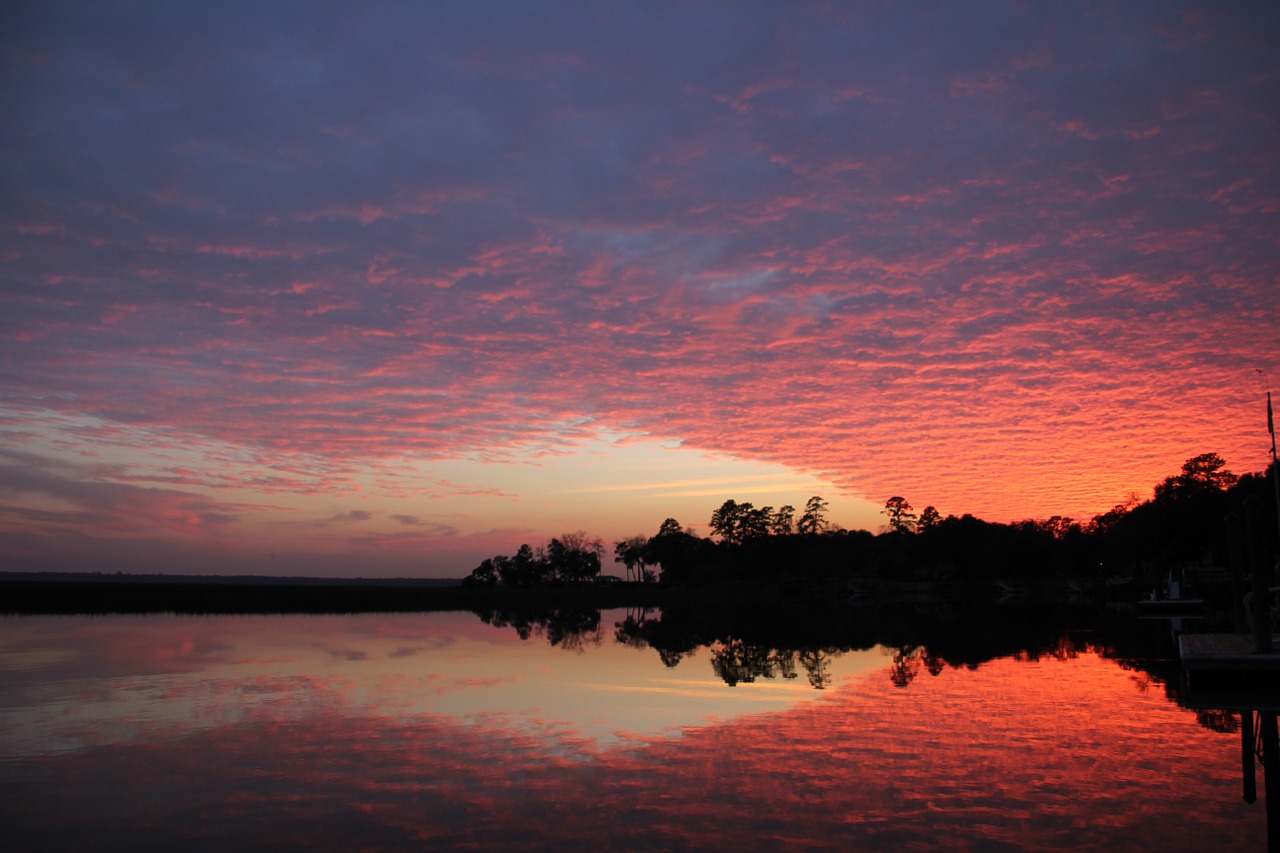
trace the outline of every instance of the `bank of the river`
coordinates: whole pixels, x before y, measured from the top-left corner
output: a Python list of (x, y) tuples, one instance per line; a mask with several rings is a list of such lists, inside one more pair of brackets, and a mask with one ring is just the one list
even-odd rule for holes
[(458, 585), (394, 579), (382, 580), (263, 578), (248, 579), (88, 576), (74, 578), (0, 578), (0, 613), (130, 613), (167, 612), (197, 614), (230, 613), (302, 613), (401, 612), (503, 608), (520, 606), (605, 608), (656, 605), (663, 592), (654, 585), (615, 584), (533, 589), (476, 589)]
[[(456, 581), (413, 579), (351, 579), (232, 577), (0, 574), (0, 613), (17, 614), (173, 612), (195, 614), (232, 613), (326, 613), (571, 608), (600, 609), (686, 605), (782, 604), (786, 603), (836, 605), (890, 601), (917, 602), (964, 599), (989, 600), (1000, 592), (987, 583), (950, 584), (904, 581), (880, 581), (867, 585), (781, 583), (759, 584), (734, 583), (692, 588), (673, 588), (650, 584), (618, 582), (532, 587), (467, 587)], [(1037, 598), (1062, 596), (1061, 582), (1032, 592)]]

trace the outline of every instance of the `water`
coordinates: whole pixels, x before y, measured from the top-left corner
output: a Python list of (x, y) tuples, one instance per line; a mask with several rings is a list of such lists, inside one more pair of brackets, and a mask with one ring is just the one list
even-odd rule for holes
[(841, 849), (1057, 850), (1061, 849), (1264, 850), (1267, 842), (1262, 776), (1259, 803), (1242, 800), (1240, 715), (1199, 713), (1177, 706), (1157, 676), (1119, 663), (1084, 641), (957, 666), (920, 647), (781, 651), (727, 642), (692, 648), (642, 642), (622, 611), (572, 626), (494, 626), (469, 613), (214, 617), (171, 616), (0, 618), (0, 812), (7, 849), (343, 850), (562, 849), (568, 844), (606, 850)]

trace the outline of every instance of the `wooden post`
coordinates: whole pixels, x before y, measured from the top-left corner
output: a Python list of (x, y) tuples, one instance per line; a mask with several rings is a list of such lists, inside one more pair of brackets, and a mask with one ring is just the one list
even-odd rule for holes
[(1256, 653), (1270, 653), (1272, 649), (1272, 634), (1270, 614), (1270, 567), (1261, 530), (1261, 521), (1256, 502), (1251, 499), (1245, 501), (1245, 520), (1247, 549), (1252, 580), (1253, 632)]
[(1258, 711), (1263, 749), (1264, 778), (1266, 787), (1266, 807), (1268, 826), (1268, 851), (1280, 851), (1280, 733), (1277, 728), (1277, 716), (1276, 712)]
[(1257, 788), (1255, 754), (1254, 711), (1245, 709), (1241, 711), (1241, 767), (1243, 786), (1243, 800), (1251, 804), (1257, 801)]
[(1239, 512), (1233, 511), (1225, 517), (1228, 542), (1228, 570), (1234, 629), (1237, 634), (1244, 634), (1248, 632), (1248, 623), (1245, 608), (1244, 568), (1245, 564), (1242, 517)]

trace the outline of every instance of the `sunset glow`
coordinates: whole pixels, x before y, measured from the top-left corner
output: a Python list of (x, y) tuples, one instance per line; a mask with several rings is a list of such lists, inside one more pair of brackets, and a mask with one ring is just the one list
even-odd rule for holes
[(885, 647), (834, 655), (829, 688), (815, 691), (804, 679), (768, 678), (732, 687), (716, 679), (703, 648), (670, 668), (653, 649), (623, 648), (609, 638), (616, 612), (602, 620), (603, 637), (575, 651), (482, 624), (473, 614), (364, 614), (352, 617), (44, 617), (11, 619), (0, 636), (0, 699), (10, 723), (0, 734), (0, 784), (15, 841), (72, 849), (84, 838), (142, 839), (172, 849), (218, 846), (247, 835), (254, 849), (306, 846), (292, 832), (345, 849), (560, 849), (575, 842), (598, 849), (679, 850), (833, 849), (1254, 850), (1266, 835), (1266, 809), (1240, 799), (1239, 734), (1207, 727), (1195, 712), (1171, 703), (1160, 680), (1066, 641), (1053, 651), (921, 670), (903, 687), (892, 677)]
[(1264, 390), (1280, 378), (1275, 345), (1280, 322), (1280, 10), (1273, 4), (772, 3), (218, 5), (7, 2), (0, 12), (0, 552), (4, 569), (462, 576), (482, 557), (580, 528), (607, 540), (653, 532), (669, 516), (704, 534), (711, 511), (728, 497), (776, 507), (822, 494), (836, 524), (875, 530), (888, 496), (999, 522), (1062, 514), (1084, 520), (1151, 488), (1196, 453), (1218, 452), (1238, 474), (1267, 466)]

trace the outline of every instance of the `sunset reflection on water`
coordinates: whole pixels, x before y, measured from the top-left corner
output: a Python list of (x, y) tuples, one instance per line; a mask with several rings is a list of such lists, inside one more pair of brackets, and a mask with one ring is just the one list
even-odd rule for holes
[(609, 849), (842, 848), (1263, 850), (1266, 813), (1240, 799), (1239, 738), (1200, 726), (1195, 713), (1169, 702), (1161, 685), (1088, 649), (1035, 659), (1000, 658), (974, 668), (917, 666), (904, 687), (885, 649), (846, 653), (831, 662), (831, 687), (816, 691), (801, 677), (726, 686), (700, 651), (668, 669), (653, 651), (614, 644), (610, 629), (622, 615), (605, 613), (599, 635), (566, 649), (482, 623), (473, 614), (331, 617), (49, 617), (0, 620), (0, 791), (8, 834), (23, 849), (79, 849), (108, 836), (117, 848), (274, 849), (553, 848), (568, 840)]

